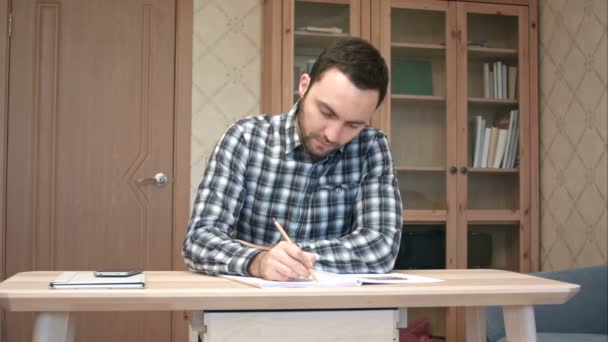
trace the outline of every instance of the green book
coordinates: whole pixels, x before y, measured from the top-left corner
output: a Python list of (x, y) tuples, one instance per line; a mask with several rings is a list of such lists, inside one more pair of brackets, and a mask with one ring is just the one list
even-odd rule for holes
[(430, 60), (401, 60), (397, 59), (392, 61), (391, 72), (391, 90), (393, 94), (426, 95), (433, 95), (432, 74), (432, 64)]

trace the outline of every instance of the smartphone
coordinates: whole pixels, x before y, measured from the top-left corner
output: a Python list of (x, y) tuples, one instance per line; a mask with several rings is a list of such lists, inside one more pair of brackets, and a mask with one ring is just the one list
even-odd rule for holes
[(94, 272), (95, 277), (127, 277), (132, 276), (138, 274), (142, 272), (141, 270), (99, 270)]

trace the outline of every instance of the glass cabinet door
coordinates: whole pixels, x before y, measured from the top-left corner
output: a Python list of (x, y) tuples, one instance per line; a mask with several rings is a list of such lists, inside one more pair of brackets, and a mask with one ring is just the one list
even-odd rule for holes
[(462, 191), (466, 200), (466, 215), (468, 254), (467, 267), (496, 268), (520, 271), (523, 259), (528, 257), (529, 241), (519, 238), (530, 234), (521, 234), (521, 228), (529, 230), (529, 188), (521, 181), (528, 178), (528, 153), (523, 153), (527, 144), (528, 118), (527, 90), (528, 64), (522, 60), (527, 57), (527, 12), (517, 6), (466, 3), (459, 7), (459, 21), (463, 31), (459, 44), (467, 56), (459, 66), (462, 75), (459, 79), (460, 91), (467, 91), (461, 98), (466, 99), (462, 106), (462, 132), (466, 132), (461, 148), (465, 157), (459, 161), (463, 165), (462, 180), (466, 187)]
[(452, 123), (448, 114), (448, 95), (450, 91), (447, 83), (449, 69), (447, 65), (448, 55), (446, 31), (447, 21), (447, 2), (437, 9), (413, 8), (408, 3), (408, 8), (399, 7), (399, 3), (394, 1), (390, 15), (390, 125), (388, 130), (401, 193), (403, 198), (404, 221), (436, 221), (445, 223), (447, 210), (447, 165), (454, 165), (447, 150), (449, 134), (455, 124), (455, 113), (451, 113)]
[(286, 91), (287, 96), (284, 100), (284, 107), (290, 108), (299, 98), (298, 89), (299, 78), (302, 73), (309, 73), (318, 56), (323, 50), (337, 39), (353, 35), (358, 37), (360, 28), (352, 24), (353, 17), (360, 15), (358, 7), (351, 5), (352, 0), (313, 1), (295, 0), (293, 4), (293, 39), (285, 42), (287, 54), (293, 56), (291, 70), (284, 70), (286, 78), (292, 80), (285, 85), (289, 87), (291, 91)]
[[(403, 269), (418, 268), (454, 268), (456, 248), (454, 242), (455, 220), (450, 219), (448, 213), (448, 203), (455, 190), (456, 176), (449, 173), (457, 161), (456, 128), (457, 120), (455, 98), (456, 52), (454, 40), (448, 34), (455, 22), (455, 15), (448, 12), (449, 2), (390, 1), (390, 6), (383, 7), (379, 20), (383, 26), (382, 32), (386, 32), (381, 39), (383, 51), (390, 68), (390, 79), (386, 127), (381, 127), (388, 135), (403, 203), (403, 221), (402, 244), (395, 268)], [(446, 336), (448, 309), (444, 308), (408, 309), (408, 321), (412, 323), (422, 317), (431, 318), (431, 331), (434, 336)]]

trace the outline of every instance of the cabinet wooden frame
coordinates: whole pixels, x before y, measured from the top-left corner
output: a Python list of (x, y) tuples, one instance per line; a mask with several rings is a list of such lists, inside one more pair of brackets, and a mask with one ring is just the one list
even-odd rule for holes
[[(467, 29), (467, 14), (505, 15), (517, 17), (518, 47), (518, 81), (519, 87), (518, 106), (520, 121), (520, 129), (519, 150), (520, 154), (519, 175), (519, 207), (517, 211), (512, 213), (510, 219), (506, 218), (502, 210), (484, 210), (484, 211), (465, 209), (469, 198), (468, 175), (460, 175), (458, 182), (458, 201), (459, 215), (458, 226), (463, 228), (459, 230), (458, 238), (458, 245), (462, 250), (467, 251), (467, 227), (471, 223), (470, 216), (482, 218), (488, 222), (508, 222), (518, 218), (519, 258), (517, 271), (529, 273), (531, 269), (530, 250), (531, 222), (530, 215), (531, 211), (530, 142), (530, 97), (529, 68), (530, 62), (529, 55), (529, 28), (528, 8), (521, 6), (485, 4), (465, 2), (458, 4), (458, 43), (459, 59), (464, 62), (458, 63), (458, 100), (459, 134), (458, 138), (459, 150), (458, 165), (466, 167), (468, 163), (467, 146), (467, 124), (469, 112), (468, 106), (470, 97), (467, 93), (468, 64)], [(466, 256), (459, 255), (457, 267), (466, 267), (467, 263)]]
[[(390, 87), (386, 98), (372, 118), (371, 124), (386, 132), (393, 145), (397, 128), (391, 126), (391, 112), (396, 102), (422, 102), (445, 107), (445, 166), (396, 165), (397, 173), (422, 172), (445, 177), (445, 208), (409, 208), (404, 210), (404, 222), (418, 225), (445, 224), (446, 242), (446, 268), (467, 268), (468, 231), (495, 229), (500, 233), (511, 234), (516, 241), (508, 247), (515, 255), (506, 262), (507, 269), (525, 273), (539, 271), (539, 181), (538, 55), (537, 0), (475, 0), (471, 1), (423, 0), (360, 0), (359, 5), (351, 7), (351, 23), (361, 23), (358, 33), (379, 49), (391, 68), (391, 46), (445, 52), (445, 94), (434, 94), (430, 96), (391, 94)], [(475, 107), (492, 106), (507, 109), (518, 109), (520, 117), (519, 168), (492, 169), (470, 168), (468, 150), (470, 145), (467, 125), (473, 114), (469, 114), (471, 106)], [(519, 95), (517, 99), (488, 99), (468, 94), (469, 53), (488, 56), (497, 60), (508, 57), (518, 66)], [(445, 13), (445, 47), (436, 44), (391, 42), (391, 9), (427, 10)], [(496, 15), (514, 17), (512, 30), (514, 46), (468, 47), (467, 17), (469, 13), (475, 15)], [(505, 179), (517, 185), (518, 189), (509, 194), (517, 204), (512, 207), (498, 205), (484, 209), (469, 205), (473, 194), (468, 194), (471, 178), (478, 182), (482, 177), (496, 177), (495, 183)], [(265, 52), (264, 57), (273, 56), (272, 62), (264, 63), (273, 70), (264, 73), (265, 77), (280, 68), (285, 75), (281, 84), (293, 85), (293, 45), (283, 46), (279, 57), (276, 51)], [(464, 310), (448, 309), (445, 314), (447, 335), (455, 339), (464, 337)], [(282, 94), (282, 99), (266, 106), (285, 111), (293, 102), (291, 95), (284, 95), (287, 88), (278, 90), (275, 84), (263, 89), (263, 94)], [(283, 12), (281, 27), (293, 21), (293, 12)], [(288, 38), (288, 32), (281, 32), (284, 44), (293, 43), (293, 37)], [(264, 31), (265, 37), (274, 37), (275, 32)], [(294, 1), (285, 1), (293, 7)], [(338, 3), (353, 3), (345, 0)]]

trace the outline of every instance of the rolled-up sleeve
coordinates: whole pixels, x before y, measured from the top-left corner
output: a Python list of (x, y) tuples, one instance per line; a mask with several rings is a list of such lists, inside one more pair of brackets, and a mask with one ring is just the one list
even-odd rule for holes
[(261, 251), (257, 249), (247, 247), (235, 241), (237, 220), (242, 206), (245, 189), (245, 177), (246, 165), (249, 152), (244, 131), (236, 124), (228, 129), (218, 142), (210, 158), (202, 181), (199, 186), (182, 251), (186, 264), (191, 270), (210, 274), (226, 274), (249, 275), (247, 269), (251, 259)]

